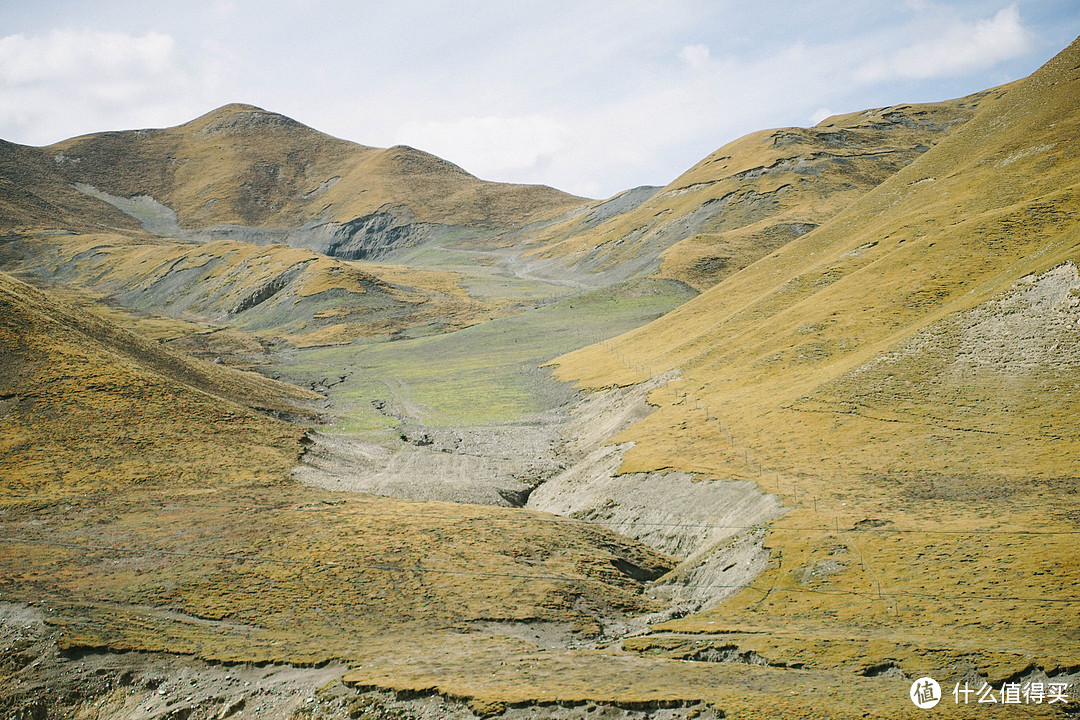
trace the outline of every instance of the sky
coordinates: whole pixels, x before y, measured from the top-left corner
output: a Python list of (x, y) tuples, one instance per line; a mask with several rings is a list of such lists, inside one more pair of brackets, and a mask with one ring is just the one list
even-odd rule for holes
[(319, 0), (188, 0), (183, 3), (150, 0), (0, 0), (0, 139), (40, 146), (85, 133), (178, 125), (230, 102), (243, 102), (287, 115), (328, 134), (370, 146), (410, 145), (447, 159), (485, 180), (547, 184), (585, 197), (604, 198), (638, 185), (666, 185), (712, 151), (750, 132), (773, 127), (813, 125), (828, 115), (904, 103), (937, 101), (968, 94), (1027, 76), (1080, 35), (1079, 0), (801, 0), (653, 0), (498, 0), (338, 2)]

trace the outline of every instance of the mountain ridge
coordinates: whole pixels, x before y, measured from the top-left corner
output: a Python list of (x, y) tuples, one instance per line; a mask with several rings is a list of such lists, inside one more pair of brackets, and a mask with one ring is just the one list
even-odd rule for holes
[[(349, 234), (362, 219), (382, 218), (383, 228), (399, 228), (402, 234), (424, 235), (436, 229), (472, 226), (480, 232), (491, 232), (578, 205), (585, 201), (544, 186), (524, 186), (482, 181), (453, 164), (407, 146), (378, 149), (329, 136), (282, 115), (244, 104), (229, 104), (175, 127), (87, 134), (39, 148), (4, 144), (13, 159), (7, 165), (5, 195), (24, 198), (20, 202), (6, 201), (5, 227), (47, 226), (49, 222), (74, 230), (120, 229), (129, 232), (138, 226), (105, 206), (74, 199), (70, 187), (81, 184), (123, 199), (147, 197), (175, 212), (179, 226), (189, 231), (224, 226), (255, 229), (318, 229), (323, 237), (307, 240), (323, 252), (333, 247), (326, 237)], [(76, 214), (18, 211), (27, 195), (60, 197), (81, 210)]]
[(818, 226), (961, 126), (987, 97), (1003, 91), (995, 88), (952, 100), (932, 103), (898, 105), (828, 117), (813, 128), (782, 128), (758, 131), (727, 143), (633, 208), (592, 227), (575, 226), (575, 218), (533, 233), (529, 255), (558, 265), (582, 265), (600, 273), (610, 266), (639, 257), (650, 258), (656, 276), (684, 281), (701, 291)]

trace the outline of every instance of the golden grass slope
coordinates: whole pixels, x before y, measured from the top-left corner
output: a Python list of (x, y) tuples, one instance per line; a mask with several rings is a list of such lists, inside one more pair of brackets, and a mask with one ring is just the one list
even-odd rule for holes
[(274, 411), (302, 413), (295, 404), (318, 396), (255, 374), (235, 371), (177, 354), (94, 316), (53, 301), (39, 291), (5, 274), (0, 276), (2, 363), (3, 428), (0, 458), (5, 491), (49, 496), (101, 492), (142, 483), (165, 486), (181, 480), (192, 487), (218, 474), (243, 473), (266, 480), (286, 473), (298, 454), (301, 431), (252, 411), (252, 406)]
[(636, 382), (648, 375), (679, 368), (682, 380), (652, 394), (657, 412), (611, 440), (636, 443), (625, 455), (623, 471), (686, 470), (713, 477), (752, 477), (794, 508), (768, 537), (774, 564), (753, 586), (713, 612), (672, 624), (672, 629), (703, 632), (712, 620), (736, 627), (785, 628), (750, 644), (764, 655), (840, 665), (855, 661), (850, 638), (905, 667), (923, 665), (929, 647), (951, 648), (957, 662), (975, 652), (1001, 652), (1001, 659), (983, 658), (980, 673), (1004, 677), (1028, 664), (1048, 670), (1079, 664), (1080, 636), (1076, 607), (1080, 564), (1075, 553), (1080, 445), (1080, 273), (1080, 42), (1075, 42), (1040, 70), (982, 101), (976, 114), (947, 138), (816, 230), (784, 246), (646, 327), (559, 359), (558, 376), (588, 388)]
[[(34, 177), (33, 191), (40, 197), (52, 197), (60, 186), (84, 182), (108, 193), (126, 198), (147, 195), (175, 210), (182, 228), (196, 228), (221, 224), (293, 228), (309, 222), (345, 222), (390, 207), (418, 222), (498, 228), (557, 213), (580, 204), (582, 200), (547, 187), (503, 184), (481, 181), (455, 165), (404, 145), (382, 150), (330, 137), (284, 116), (247, 105), (232, 104), (173, 128), (100, 133), (74, 138), (43, 148), (22, 148), (20, 152), (39, 155), (43, 171)], [(97, 213), (112, 216), (103, 204)]]
[(896, 106), (828, 118), (814, 128), (785, 128), (752, 133), (717, 150), (639, 206), (585, 230), (579, 216), (550, 227), (538, 234), (536, 255), (603, 268), (643, 253), (661, 253), (660, 276), (684, 281), (701, 291), (820, 225), (868, 191), (911, 162), (967, 120), (991, 92), (945, 102)]
[(299, 346), (347, 343), (358, 337), (380, 337), (412, 331), (438, 332), (456, 329), (496, 315), (501, 309), (471, 299), (455, 273), (364, 262), (350, 262), (279, 244), (265, 246), (236, 241), (176, 242), (111, 234), (61, 235), (37, 233), (9, 242), (7, 266), (42, 277), (84, 288), (134, 309), (238, 327)]

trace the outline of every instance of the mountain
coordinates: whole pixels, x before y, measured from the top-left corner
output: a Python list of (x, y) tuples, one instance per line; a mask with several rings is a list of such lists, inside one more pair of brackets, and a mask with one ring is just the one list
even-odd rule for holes
[[(546, 187), (483, 182), (447, 161), (403, 145), (383, 150), (333, 138), (286, 117), (253, 106), (233, 104), (176, 127), (86, 135), (40, 149), (4, 143), (1, 164), (5, 227), (45, 227), (89, 231), (112, 227), (131, 230), (140, 224), (151, 232), (167, 236), (229, 237), (264, 242), (283, 240), (345, 258), (375, 257), (396, 245), (415, 243), (428, 236), (464, 225), (479, 233), (499, 231), (533, 219), (541, 219), (581, 204), (583, 200)], [(50, 205), (79, 209), (79, 213), (48, 212)], [(74, 193), (74, 187), (100, 202), (88, 202)]]
[(813, 128), (785, 128), (755, 132), (720, 148), (663, 188), (651, 188), (631, 206), (632, 194), (615, 197), (607, 205), (622, 203), (619, 213), (600, 215), (596, 206), (573, 210), (568, 217), (529, 233), (529, 258), (547, 263), (552, 274), (572, 268), (606, 276), (645, 269), (703, 290), (825, 222), (839, 211), (913, 161), (967, 121), (987, 99), (1001, 93), (993, 90), (946, 102), (894, 106), (827, 118)]
[(562, 213), (585, 202), (550, 188), (484, 182), (440, 158), (403, 146), (380, 150), (333, 138), (281, 115), (245, 105), (229, 105), (175, 128), (90, 134), (40, 149), (0, 142), (0, 228), (8, 232), (0, 249), (9, 267), (57, 282), (74, 283), (135, 310), (225, 323), (298, 346), (345, 343), (360, 337), (402, 336), (450, 330), (518, 310), (518, 302), (470, 297), (459, 275), (384, 264), (356, 268), (341, 261), (381, 258), (442, 238), (483, 238)]
[[(864, 645), (860, 662), (896, 665), (911, 675), (950, 665), (948, 647), (982, 647), (981, 676), (1008, 675), (1030, 665), (1053, 675), (1078, 655), (1074, 594), (1076, 560), (1067, 538), (1076, 531), (1078, 416), (1075, 388), (1080, 387), (1080, 154), (1080, 42), (1076, 42), (1031, 76), (985, 96), (968, 121), (826, 222), (768, 254), (648, 326), (557, 359), (557, 376), (594, 389), (678, 376), (649, 395), (657, 411), (608, 440), (628, 444), (620, 473), (689, 472), (704, 478), (745, 478), (780, 496), (791, 509), (766, 537), (772, 563), (753, 586), (710, 612), (665, 626), (670, 633), (705, 632), (715, 622), (736, 630), (784, 621), (785, 634), (745, 646), (765, 656), (839, 667), (853, 661), (840, 640), (872, 626), (877, 650)], [(660, 633), (634, 643), (641, 651), (689, 647)], [(632, 505), (640, 487), (610, 501)]]

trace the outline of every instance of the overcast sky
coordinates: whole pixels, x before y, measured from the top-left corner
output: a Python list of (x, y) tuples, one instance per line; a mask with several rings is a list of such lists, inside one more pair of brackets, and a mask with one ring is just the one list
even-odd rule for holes
[(589, 197), (604, 197), (641, 184), (666, 184), (710, 152), (747, 132), (776, 126), (810, 126), (829, 114), (960, 96), (1026, 76), (1080, 35), (1080, 4), (1075, 0), (866, 1), (854, 0), (676, 0), (645, 2), (626, 0), (461, 1), (189, 0), (183, 3), (148, 0), (0, 0), (0, 139), (39, 146), (88, 132), (177, 125), (229, 102), (243, 102), (280, 112), (333, 135), (368, 145), (408, 144), (444, 157), (485, 179), (546, 184)]

